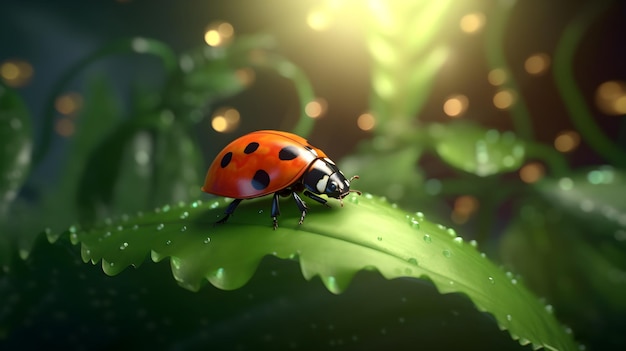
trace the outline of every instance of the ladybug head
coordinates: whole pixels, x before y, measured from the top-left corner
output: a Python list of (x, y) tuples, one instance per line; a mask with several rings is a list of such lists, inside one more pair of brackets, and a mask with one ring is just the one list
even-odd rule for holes
[(317, 194), (324, 194), (330, 197), (336, 198), (340, 200), (342, 207), (343, 205), (342, 199), (351, 192), (361, 193), (356, 190), (350, 190), (350, 182), (354, 179), (358, 179), (358, 175), (347, 179), (343, 174), (331, 160), (327, 158), (316, 159), (311, 165), (305, 174), (303, 180), (304, 186), (310, 191)]

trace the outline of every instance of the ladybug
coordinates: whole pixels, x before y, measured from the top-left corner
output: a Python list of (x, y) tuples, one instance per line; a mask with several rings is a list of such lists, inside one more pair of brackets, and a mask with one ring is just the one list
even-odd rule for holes
[(242, 200), (273, 194), (271, 213), (274, 230), (278, 227), (277, 218), (280, 214), (279, 197), (291, 195), (302, 215), (298, 224), (302, 224), (308, 208), (297, 192), (303, 191), (304, 195), (328, 207), (327, 200), (318, 195), (324, 195), (338, 199), (343, 207), (343, 198), (353, 191), (360, 195), (359, 191), (350, 189), (350, 182), (358, 176), (347, 179), (334, 163), (323, 151), (309, 144), (306, 139), (291, 133), (272, 130), (262, 130), (249, 133), (233, 141), (220, 152), (209, 167), (202, 190), (207, 193), (227, 197), (234, 198), (225, 211), (225, 216), (215, 223), (225, 223)]

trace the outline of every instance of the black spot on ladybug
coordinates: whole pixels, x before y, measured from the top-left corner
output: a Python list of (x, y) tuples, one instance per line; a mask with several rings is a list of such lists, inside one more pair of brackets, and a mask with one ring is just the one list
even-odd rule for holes
[(284, 161), (289, 160), (295, 159), (298, 155), (299, 153), (297, 147), (291, 146), (286, 146), (280, 150), (279, 153), (279, 159)]
[(232, 159), (232, 152), (227, 152), (222, 158), (220, 164), (222, 168), (224, 168), (228, 166)]
[(250, 154), (257, 150), (259, 146), (259, 143), (255, 142), (252, 142), (248, 144), (244, 150), (245, 155), (246, 154)]
[(266, 171), (262, 170), (257, 170), (251, 182), (252, 186), (257, 190), (262, 190), (268, 187), (270, 180), (269, 174)]

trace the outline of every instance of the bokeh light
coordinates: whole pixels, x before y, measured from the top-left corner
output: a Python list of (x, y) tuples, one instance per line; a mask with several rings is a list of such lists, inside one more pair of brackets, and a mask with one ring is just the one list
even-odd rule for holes
[(317, 118), (323, 116), (326, 112), (327, 108), (327, 104), (326, 100), (322, 98), (319, 98), (315, 100), (310, 102), (305, 105), (305, 114), (310, 117), (313, 118)]
[(358, 128), (364, 131), (369, 131), (373, 129), (375, 127), (376, 123), (375, 117), (370, 113), (362, 113), (357, 119), (357, 124)]
[(507, 79), (507, 75), (505, 70), (500, 68), (499, 68), (491, 70), (488, 74), (488, 80), (490, 84), (495, 86), (499, 86), (505, 83)]
[(478, 210), (479, 206), (479, 202), (477, 198), (473, 196), (468, 195), (464, 195), (456, 198), (454, 202), (453, 210), (451, 216), (451, 218), (455, 223), (460, 224), (467, 222), (470, 217)]
[(319, 10), (313, 10), (308, 13), (306, 20), (308, 26), (312, 29), (316, 31), (321, 31), (325, 30), (329, 27), (330, 23), (330, 19), (327, 13), (323, 11)]
[(63, 137), (69, 137), (73, 135), (75, 131), (75, 127), (74, 122), (73, 120), (67, 117), (63, 117), (63, 118), (58, 119), (55, 124), (55, 132), (59, 135)]
[(626, 115), (626, 81), (614, 81), (606, 81), (597, 87), (595, 95), (596, 106), (604, 113), (608, 115)]
[(580, 135), (575, 131), (571, 130), (567, 130), (559, 133), (556, 137), (554, 141), (554, 145), (555, 149), (561, 152), (565, 153), (570, 152), (574, 150), (579, 146), (580, 142)]
[(459, 24), (462, 31), (469, 34), (473, 34), (479, 32), (483, 27), (485, 23), (486, 18), (484, 14), (480, 12), (475, 12), (473, 13), (467, 14), (462, 17)]
[(466, 96), (461, 94), (457, 94), (449, 97), (443, 104), (443, 109), (444, 113), (450, 117), (455, 117), (453, 118), (459, 117), (465, 113), (467, 109), (469, 104), (469, 100)]
[(25, 61), (21, 60), (7, 60), (0, 64), (0, 77), (4, 82), (7, 85), (11, 87), (20, 87), (24, 86), (29, 83), (32, 77), (34, 72), (33, 68), (31, 64)]
[(545, 74), (548, 69), (551, 61), (549, 56), (544, 53), (538, 53), (532, 55), (525, 60), (524, 67), (527, 73), (534, 75), (540, 75)]
[(509, 89), (499, 90), (494, 96), (493, 99), (493, 103), (496, 108), (503, 110), (507, 109), (511, 107), (515, 101), (515, 95), (513, 91)]
[(544, 177), (545, 173), (545, 169), (544, 165), (538, 162), (531, 162), (524, 165), (519, 171), (519, 176), (522, 181), (526, 183), (534, 183), (538, 181)]
[(216, 131), (221, 133), (225, 133), (234, 131), (239, 125), (240, 121), (240, 115), (239, 111), (231, 107), (224, 107), (215, 111), (212, 117), (211, 124), (212, 128)]
[(236, 70), (235, 74), (237, 78), (243, 86), (249, 86), (255, 81), (256, 77), (255, 71), (251, 68), (243, 68)]
[(234, 33), (234, 28), (230, 23), (226, 22), (216, 22), (209, 25), (205, 31), (204, 38), (207, 45), (215, 47), (224, 45), (229, 43), (233, 39)]
[(82, 106), (83, 101), (81, 95), (77, 93), (73, 92), (72, 93), (68, 93), (60, 96), (56, 98), (55, 103), (55, 108), (60, 114), (68, 116), (74, 115), (79, 111)]

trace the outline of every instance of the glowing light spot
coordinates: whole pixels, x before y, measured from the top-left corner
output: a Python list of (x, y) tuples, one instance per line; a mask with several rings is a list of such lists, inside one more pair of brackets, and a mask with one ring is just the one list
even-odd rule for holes
[(488, 74), (488, 79), (489, 83), (495, 86), (497, 86), (501, 85), (505, 83), (507, 79), (507, 75), (505, 70), (503, 69), (498, 68), (491, 70)]
[(608, 115), (622, 115), (626, 114), (626, 82), (622, 81), (608, 81), (603, 83), (597, 88), (595, 96), (596, 106), (604, 113)]
[(25, 85), (29, 82), (33, 75), (33, 70), (32, 65), (25, 61), (19, 60), (8, 60), (0, 64), (0, 77), (6, 85), (13, 87), (21, 87)]
[(72, 115), (76, 113), (82, 106), (82, 97), (77, 93), (68, 93), (58, 97), (55, 101), (55, 109), (60, 113), (64, 115)]
[(358, 128), (364, 131), (369, 131), (373, 129), (375, 127), (376, 121), (375, 117), (371, 114), (369, 113), (365, 113), (360, 115), (357, 119), (357, 124)]
[(312, 10), (307, 16), (306, 21), (308, 26), (312, 29), (316, 31), (322, 31), (328, 28), (330, 24), (330, 20), (327, 14), (321, 11), (317, 10)]
[(55, 126), (55, 130), (60, 136), (64, 137), (68, 137), (74, 134), (75, 130), (75, 126), (73, 121), (71, 119), (67, 118), (62, 118), (57, 120)]
[(484, 14), (479, 12), (475, 12), (473, 13), (467, 14), (461, 18), (460, 22), (460, 26), (461, 30), (469, 34), (477, 33), (479, 31), (483, 28), (486, 19)]
[(515, 101), (515, 96), (513, 92), (513, 91), (506, 89), (505, 90), (501, 90), (496, 93), (493, 98), (493, 103), (496, 108), (503, 110), (507, 109), (511, 107)]
[(317, 118), (322, 116), (326, 112), (327, 108), (327, 103), (325, 99), (319, 98), (306, 104), (305, 109), (305, 114), (308, 116), (312, 118)]
[(229, 23), (225, 22), (217, 22), (209, 25), (205, 31), (204, 38), (205, 42), (210, 46), (216, 47), (217, 46), (222, 46), (229, 43), (233, 38), (234, 34), (234, 30), (233, 26)]
[(554, 141), (554, 147), (559, 151), (565, 153), (570, 152), (576, 149), (580, 143), (580, 137), (578, 133), (571, 130), (566, 130), (568, 131), (563, 131), (558, 134)]
[(236, 71), (235, 74), (238, 80), (240, 81), (242, 85), (247, 86), (251, 85), (254, 81), (256, 77), (254, 70), (250, 68), (241, 68)]
[(545, 169), (544, 165), (538, 162), (532, 162), (523, 166), (519, 171), (519, 175), (521, 180), (526, 183), (534, 183), (540, 180), (545, 174)]
[(445, 101), (443, 106), (443, 110), (445, 114), (451, 117), (459, 117), (466, 112), (467, 108), (468, 108), (469, 102), (468, 98), (464, 95), (458, 94), (460, 95), (455, 95), (450, 97)]
[(527, 72), (532, 75), (542, 75), (546, 72), (550, 65), (550, 58), (547, 54), (543, 53), (538, 53), (532, 55), (525, 60), (524, 67)]
[(212, 128), (216, 131), (222, 133), (234, 131), (238, 127), (240, 120), (240, 116), (239, 112), (235, 109), (230, 107), (223, 107), (225, 108), (218, 109), (213, 115), (211, 123)]
[(468, 221), (471, 216), (477, 211), (479, 207), (479, 203), (478, 199), (473, 196), (465, 195), (456, 198), (454, 204), (453, 211), (451, 215), (451, 219), (458, 224), (462, 224)]

